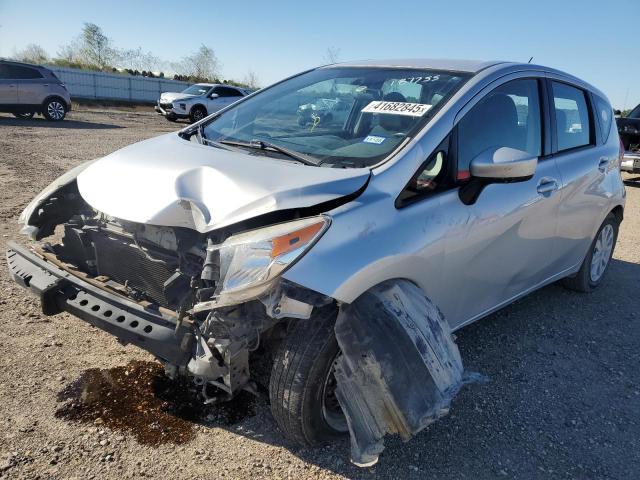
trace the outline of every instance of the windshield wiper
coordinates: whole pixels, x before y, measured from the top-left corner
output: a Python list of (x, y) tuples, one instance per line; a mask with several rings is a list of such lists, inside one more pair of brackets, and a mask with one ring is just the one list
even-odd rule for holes
[(250, 142), (246, 142), (231, 140), (221, 140), (216, 143), (227, 145), (243, 147), (264, 150), (269, 149), (278, 152), (303, 164), (313, 166), (319, 166), (320, 162), (313, 157), (299, 152), (293, 151), (281, 146), (261, 140), (254, 139)]
[(216, 141), (207, 138), (204, 132), (204, 125), (200, 124), (197, 128), (196, 133), (200, 144), (205, 144), (210, 145), (226, 150), (230, 151), (234, 151), (237, 149), (229, 148), (228, 146)]

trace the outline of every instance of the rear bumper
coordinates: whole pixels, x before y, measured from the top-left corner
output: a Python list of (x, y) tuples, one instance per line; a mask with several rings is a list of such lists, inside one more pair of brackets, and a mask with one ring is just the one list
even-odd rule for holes
[(191, 357), (194, 339), (192, 331), (188, 323), (183, 324), (176, 330), (176, 321), (158, 310), (146, 309), (142, 306), (121, 296), (110, 293), (58, 267), (25, 247), (9, 242), (9, 247), (6, 253), (8, 266), (12, 277), (18, 284), (40, 297), (42, 310), (45, 315), (53, 315), (65, 311), (115, 336), (124, 343), (131, 343), (151, 353), (160, 359), (173, 365), (182, 366), (186, 365)]
[(625, 152), (625, 154), (621, 163), (621, 170), (632, 173), (640, 173), (640, 153)]

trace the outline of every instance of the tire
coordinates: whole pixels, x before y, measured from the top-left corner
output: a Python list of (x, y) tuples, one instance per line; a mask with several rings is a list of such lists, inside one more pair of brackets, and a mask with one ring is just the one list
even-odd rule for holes
[(342, 436), (348, 432), (346, 421), (335, 397), (335, 380), (332, 373), (334, 363), (340, 352), (334, 333), (334, 327), (337, 311), (334, 307), (327, 307), (315, 311), (309, 320), (292, 320), (286, 336), (276, 353), (270, 379), (269, 392), (272, 413), (284, 436), (300, 445), (313, 445), (333, 440)]
[(52, 121), (60, 121), (64, 119), (66, 115), (67, 108), (65, 102), (61, 99), (57, 97), (53, 97), (46, 100), (43, 105), (42, 113), (47, 120)]
[[(619, 228), (619, 221), (611, 212), (605, 219), (598, 231), (582, 264), (580, 269), (576, 275), (562, 280), (563, 285), (568, 288), (575, 291), (587, 293), (593, 291), (602, 283), (609, 265), (616, 244)], [(600, 262), (594, 260), (594, 256), (600, 252)]]
[(33, 118), (35, 112), (24, 112), (20, 113), (13, 113), (13, 114), (16, 118), (25, 119), (29, 119)]
[(192, 108), (190, 113), (190, 117), (191, 123), (194, 123), (206, 117), (207, 116), (207, 112), (205, 108), (203, 106), (197, 105)]

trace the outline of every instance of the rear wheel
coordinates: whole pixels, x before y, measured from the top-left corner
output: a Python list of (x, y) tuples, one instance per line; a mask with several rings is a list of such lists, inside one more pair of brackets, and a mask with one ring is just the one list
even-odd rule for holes
[(332, 440), (345, 434), (348, 430), (346, 421), (336, 397), (336, 381), (333, 373), (336, 360), (341, 353), (334, 334), (334, 327), (337, 310), (330, 307), (317, 310), (309, 320), (293, 320), (285, 338), (277, 351), (271, 375), (269, 390), (272, 413), (282, 433), (288, 438), (302, 445), (312, 445)]
[(190, 119), (192, 123), (194, 123), (201, 120), (207, 116), (207, 112), (205, 108), (201, 106), (196, 106), (194, 107), (193, 107), (190, 113)]
[(603, 280), (608, 267), (616, 244), (619, 227), (619, 221), (611, 212), (606, 218), (597, 233), (578, 273), (574, 276), (563, 279), (563, 285), (572, 290), (583, 292), (591, 292), (601, 284)]
[(64, 102), (60, 99), (55, 97), (45, 101), (42, 112), (45, 118), (50, 121), (59, 121), (63, 120), (66, 114), (66, 106)]
[(21, 113), (13, 113), (13, 114), (16, 118), (25, 119), (29, 119), (33, 118), (34, 114), (34, 112), (23, 112)]

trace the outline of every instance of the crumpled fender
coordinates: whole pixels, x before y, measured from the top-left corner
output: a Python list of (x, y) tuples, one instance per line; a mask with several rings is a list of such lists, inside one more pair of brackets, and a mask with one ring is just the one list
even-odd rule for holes
[(374, 465), (384, 447), (383, 438), (387, 433), (399, 434), (404, 442), (448, 412), (451, 401), (464, 382), (462, 361), (448, 325), (439, 309), (429, 301), (420, 288), (405, 279), (385, 282), (369, 290), (352, 303), (341, 307), (335, 325), (336, 337), (342, 352), (336, 364), (337, 396), (346, 417), (351, 437), (351, 460), (358, 466)]

